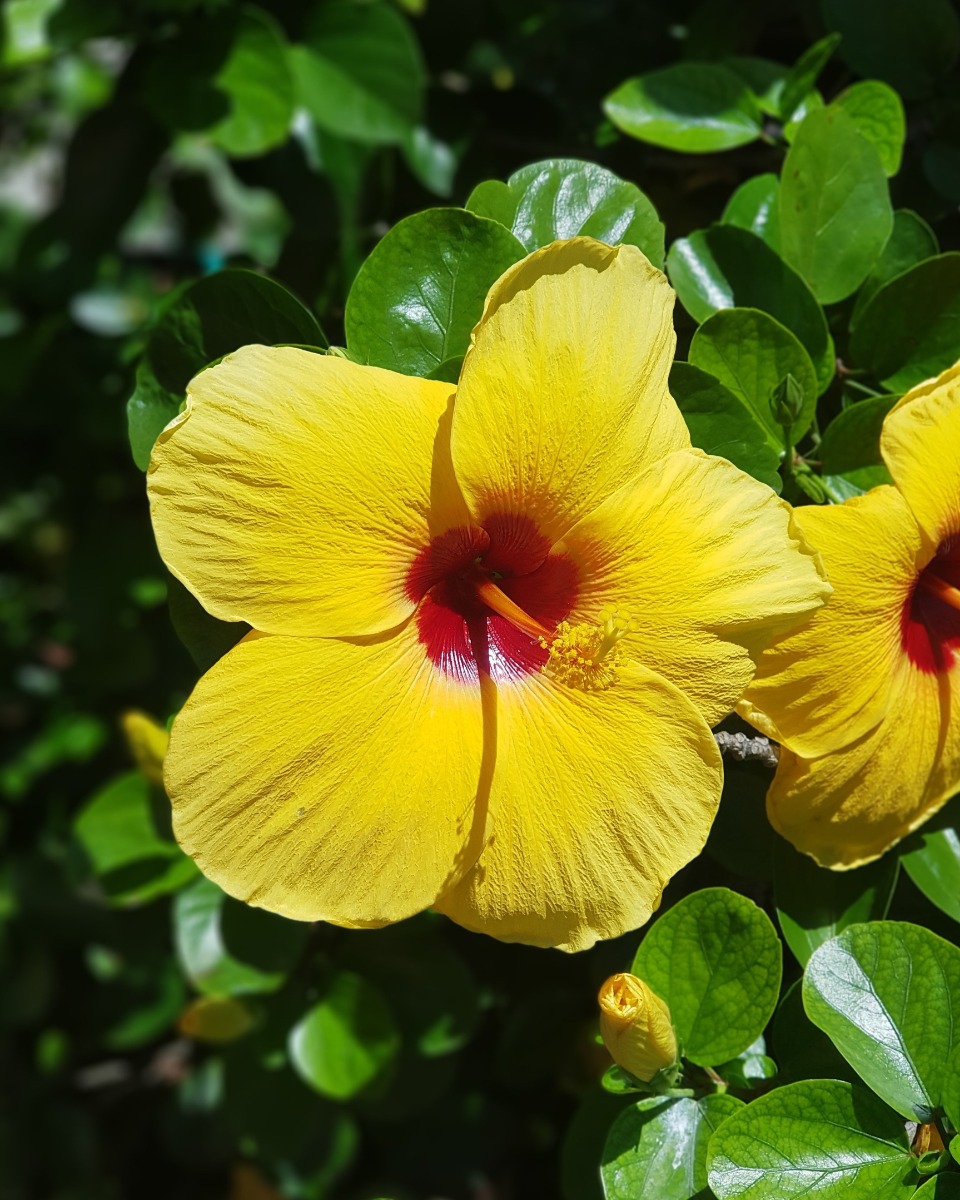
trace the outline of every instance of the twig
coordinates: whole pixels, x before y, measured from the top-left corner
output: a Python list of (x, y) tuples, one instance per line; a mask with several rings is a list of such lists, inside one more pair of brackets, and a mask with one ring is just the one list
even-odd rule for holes
[(720, 731), (713, 734), (723, 757), (738, 762), (756, 762), (770, 769), (775, 769), (779, 760), (779, 746), (766, 737), (759, 735), (753, 737), (741, 732), (732, 732)]

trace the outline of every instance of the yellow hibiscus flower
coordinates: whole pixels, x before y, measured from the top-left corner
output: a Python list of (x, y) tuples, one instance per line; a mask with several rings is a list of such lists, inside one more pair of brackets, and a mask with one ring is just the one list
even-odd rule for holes
[(253, 631), (203, 678), (174, 724), (164, 771), (178, 838), (207, 874), (234, 896), (289, 916), (355, 927), (383, 925), (432, 906), (464, 925), (506, 939), (576, 950), (644, 923), (657, 905), (667, 879), (701, 850), (719, 801), (722, 766), (708, 726), (729, 712), (751, 677), (762, 644), (821, 603), (827, 591), (813, 555), (791, 531), (789, 507), (726, 461), (695, 451), (666, 384), (674, 347), (671, 289), (640, 251), (579, 238), (545, 247), (503, 274), (490, 292), (456, 387), (290, 348), (245, 347), (192, 380), (186, 411), (161, 434), (150, 464), (149, 489), (157, 541), (167, 565), (216, 617), (250, 622)]
[(914, 388), (896, 404), (884, 421), (880, 448), (896, 486), (881, 486), (838, 507), (802, 507), (795, 520), (821, 554), (835, 593), (806, 626), (778, 641), (761, 656), (757, 677), (738, 708), (754, 725), (783, 744), (777, 775), (766, 799), (771, 822), (784, 837), (826, 867), (849, 868), (874, 859), (924, 821), (960, 788), (960, 709), (957, 705), (957, 653), (960, 648), (960, 363), (937, 378)]

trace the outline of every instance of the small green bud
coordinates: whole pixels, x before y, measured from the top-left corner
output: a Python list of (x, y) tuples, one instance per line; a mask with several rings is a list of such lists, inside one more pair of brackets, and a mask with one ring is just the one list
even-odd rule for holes
[(770, 397), (770, 407), (775, 419), (779, 425), (789, 428), (799, 419), (802, 411), (804, 398), (801, 386), (792, 374), (788, 373), (777, 385), (773, 390)]

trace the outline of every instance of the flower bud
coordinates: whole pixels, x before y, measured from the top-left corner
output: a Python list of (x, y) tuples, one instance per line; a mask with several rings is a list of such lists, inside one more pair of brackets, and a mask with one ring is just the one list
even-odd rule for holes
[(148, 716), (140, 712), (131, 710), (122, 715), (121, 724), (130, 752), (140, 770), (150, 782), (158, 786), (162, 786), (163, 778), (163, 761), (169, 742), (169, 734), (165, 728)]
[(600, 1008), (600, 1030), (603, 1041), (616, 1064), (642, 1081), (649, 1082), (662, 1070), (675, 1065), (678, 1055), (678, 1046), (668, 1007), (642, 980), (631, 974), (622, 973), (611, 976), (601, 987), (598, 997)]
[(774, 418), (781, 426), (790, 427), (799, 419), (803, 408), (804, 399), (802, 387), (792, 374), (788, 373), (773, 390), (770, 397), (770, 405)]

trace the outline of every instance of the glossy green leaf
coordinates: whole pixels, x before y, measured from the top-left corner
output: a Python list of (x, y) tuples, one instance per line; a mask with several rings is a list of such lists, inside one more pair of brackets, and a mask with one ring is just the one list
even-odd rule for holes
[(884, 418), (898, 400), (897, 396), (879, 396), (858, 401), (839, 413), (824, 432), (818, 450), (824, 474), (843, 474), (860, 468), (881, 465), (883, 460), (880, 451), (880, 436)]
[(230, 269), (204, 278), (182, 289), (171, 299), (150, 336), (137, 372), (135, 389), (127, 404), (129, 438), (135, 463), (145, 471), (156, 436), (179, 411), (189, 380), (206, 366), (246, 343), (325, 345), (325, 338), (315, 318), (292, 294), (276, 282), (248, 270)]
[(752, 901), (725, 888), (707, 888), (686, 897), (662, 915), (644, 937), (630, 970), (648, 983), (669, 1006), (685, 1058), (700, 1065), (714, 1065), (734, 1058), (751, 1045), (764, 1029), (776, 1005), (782, 970), (781, 943), (769, 919)]
[(762, 174), (747, 180), (736, 189), (728, 201), (721, 218), (721, 224), (744, 228), (762, 238), (773, 250), (778, 251), (780, 238), (779, 219), (779, 178), (772, 174)]
[(617, 1118), (609, 1132), (601, 1161), (601, 1176), (606, 1200), (634, 1200), (638, 1197), (650, 1196), (662, 1200), (689, 1200), (703, 1191), (707, 1184), (706, 1161), (710, 1138), (723, 1120), (744, 1107), (743, 1102), (730, 1095), (717, 1093), (700, 1099), (649, 1097), (624, 1110)]
[(850, 346), (851, 357), (856, 364), (866, 368), (892, 392), (904, 392), (914, 385), (940, 373), (960, 358), (960, 252), (951, 252), (927, 259), (897, 276), (879, 288), (862, 312), (854, 329)]
[(960, 1174), (954, 1173), (936, 1174), (914, 1193), (916, 1200), (960, 1200)]
[(670, 391), (682, 412), (694, 445), (713, 455), (726, 458), (742, 470), (779, 491), (783, 483), (778, 472), (779, 450), (771, 445), (767, 429), (759, 422), (743, 399), (706, 372), (688, 363), (678, 361), (673, 364), (670, 374)]
[(197, 867), (179, 848), (172, 836), (168, 800), (139, 772), (128, 772), (111, 781), (84, 806), (74, 822), (74, 833), (84, 850), (100, 886), (111, 903), (122, 905), (138, 904), (177, 890), (197, 874)]
[(174, 936), (178, 957), (185, 973), (198, 990), (209, 995), (232, 995), (276, 991), (299, 958), (309, 931), (307, 926), (246, 905), (227, 896), (212, 881), (202, 878), (178, 894), (174, 902)]
[(488, 289), (507, 268), (526, 254), (523, 245), (501, 223), (460, 209), (440, 208), (417, 213), (394, 226), (376, 246), (357, 275), (347, 300), (345, 322), (349, 351), (363, 361), (411, 375), (428, 375), (446, 360), (465, 353), (473, 326), (479, 321)]
[(258, 155), (287, 139), (294, 112), (294, 87), (281, 28), (263, 9), (248, 5), (194, 22), (188, 22), (177, 37), (161, 43), (145, 66), (143, 86), (145, 102), (159, 121), (171, 130), (202, 130), (209, 139), (233, 156)]
[(901, 847), (900, 861), (913, 882), (932, 903), (955, 920), (960, 921), (960, 803), (955, 800), (913, 835)]
[(952, 67), (960, 53), (960, 22), (950, 0), (913, 0), (909, 3), (879, 3), (875, 0), (822, 0), (822, 12), (828, 27), (842, 35), (840, 55), (860, 76), (881, 78), (908, 99), (924, 96), (932, 90), (937, 80)]
[(813, 1196), (851, 1200), (897, 1200), (911, 1193), (912, 1156), (902, 1121), (867, 1090), (836, 1080), (807, 1080), (778, 1088), (735, 1113), (712, 1137), (708, 1157), (708, 1180), (716, 1200), (782, 1200)]
[(301, 42), (290, 55), (302, 102), (322, 129), (344, 138), (372, 144), (402, 144), (421, 120), (425, 77), (418, 43), (406, 19), (389, 4), (376, 0), (361, 5), (350, 0), (336, 0), (313, 7)]
[(840, 109), (828, 108), (811, 113), (804, 119), (784, 162), (780, 191), (781, 250), (786, 261), (809, 283), (818, 299), (825, 304), (839, 301), (853, 293), (870, 272), (892, 231), (893, 219), (886, 177), (877, 148), (860, 133), (851, 117)]
[(760, 423), (766, 428), (770, 445), (782, 453), (783, 435), (770, 407), (770, 398), (777, 385), (790, 373), (800, 385), (804, 399), (802, 414), (790, 433), (795, 444), (809, 428), (815, 411), (818, 389), (815, 369), (807, 352), (796, 336), (768, 314), (749, 308), (722, 309), (704, 321), (693, 336), (689, 352), (690, 362), (716, 377), (746, 403)]
[(780, 101), (780, 114), (784, 120), (789, 119), (814, 86), (820, 74), (833, 54), (840, 40), (839, 35), (832, 33), (819, 40), (809, 47), (796, 62), (785, 80)]
[(927, 1121), (940, 1103), (947, 1060), (960, 1041), (960, 949), (919, 926), (890, 921), (854, 925), (816, 950), (806, 966), (803, 987), (804, 1006), (810, 1019), (827, 1034), (865, 1082), (888, 1104), (909, 1119)]
[(690, 153), (712, 152), (742, 145), (757, 139), (762, 131), (762, 115), (755, 98), (743, 79), (728, 67), (715, 63), (679, 63), (633, 78), (620, 85), (603, 102), (604, 111), (613, 124), (624, 133), (655, 145)]
[(529, 165), (511, 175), (506, 184), (492, 179), (476, 186), (465, 204), (467, 209), (505, 225), (530, 253), (552, 241), (581, 235), (593, 237), (610, 245), (626, 243), (639, 247), (655, 265), (662, 268), (664, 252), (664, 227), (649, 199), (633, 184), (623, 180), (606, 168), (576, 159), (553, 159)]
[(898, 859), (892, 855), (855, 870), (840, 872), (826, 870), (781, 839), (777, 845), (775, 864), (775, 900), (779, 922), (785, 939), (801, 965), (805, 965), (816, 948), (852, 924), (873, 920), (882, 920), (887, 914), (898, 876)]
[(895, 176), (900, 169), (906, 132), (906, 119), (903, 104), (898, 94), (886, 84), (871, 79), (853, 84), (836, 98), (831, 107), (839, 107), (851, 118), (861, 134), (875, 145), (887, 176)]
[(387, 1073), (400, 1049), (400, 1038), (392, 1013), (380, 991), (360, 976), (350, 971), (339, 971), (332, 978), (321, 1000), (308, 1011), (291, 1031), (288, 1044), (291, 1062), (301, 1077), (318, 1092), (333, 1099), (345, 1100), (355, 1096)]
[(944, 1112), (955, 1131), (960, 1131), (960, 1045), (954, 1051), (948, 1064), (942, 1092), (941, 1100)]
[(817, 371), (820, 392), (825, 390), (835, 374), (835, 352), (823, 310), (804, 281), (757, 235), (730, 225), (718, 225), (673, 241), (667, 260), (668, 276), (682, 304), (696, 321), (701, 322), (717, 311), (733, 307), (758, 309), (769, 314), (794, 333), (806, 349)]
[(895, 210), (893, 230), (880, 256), (858, 292), (851, 320), (851, 328), (855, 325), (867, 303), (883, 284), (920, 262), (937, 255), (939, 251), (939, 244), (933, 231), (924, 219), (910, 210)]

